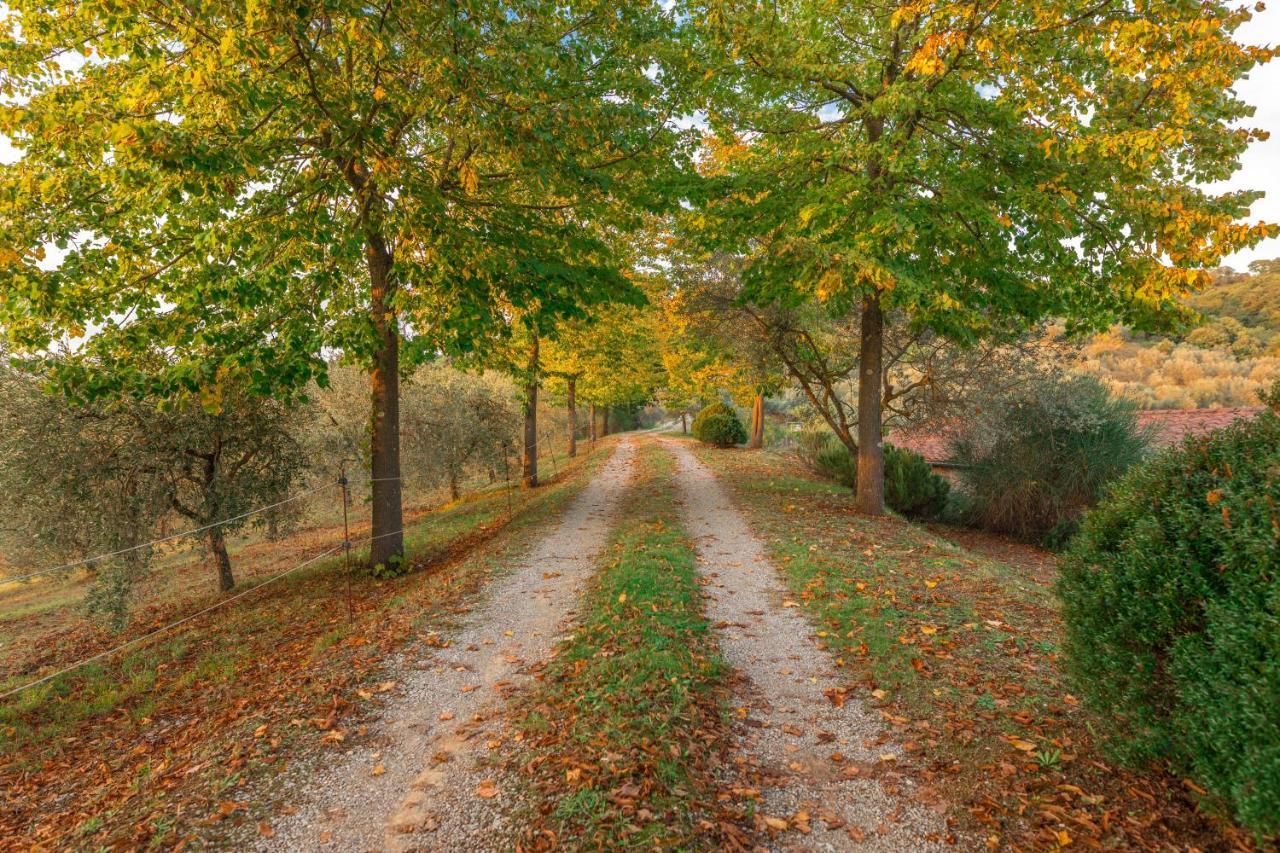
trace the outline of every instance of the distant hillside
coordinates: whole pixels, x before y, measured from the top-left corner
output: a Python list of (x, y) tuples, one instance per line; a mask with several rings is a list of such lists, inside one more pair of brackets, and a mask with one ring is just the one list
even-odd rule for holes
[(1254, 262), (1249, 273), (1239, 273), (1229, 269), (1220, 270), (1215, 276), (1215, 285), (1187, 299), (1188, 304), (1205, 318), (1206, 322), (1187, 336), (1187, 342), (1201, 346), (1229, 349), (1240, 355), (1265, 355), (1280, 356), (1280, 260)]
[(1097, 337), (1084, 346), (1082, 370), (1103, 380), (1115, 393), (1135, 399), (1144, 409), (1252, 406), (1258, 403), (1257, 393), (1280, 379), (1280, 259), (1253, 263), (1247, 274), (1228, 269), (1216, 271), (1214, 285), (1188, 299), (1188, 305), (1202, 315), (1204, 322), (1184, 335), (1166, 337), (1138, 336), (1119, 329)]

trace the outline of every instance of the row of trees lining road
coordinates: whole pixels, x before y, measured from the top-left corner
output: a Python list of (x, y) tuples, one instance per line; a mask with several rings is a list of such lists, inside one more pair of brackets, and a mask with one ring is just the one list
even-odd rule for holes
[[(627, 297), (631, 284), (619, 273), (613, 232), (629, 231), (636, 213), (671, 205), (687, 139), (668, 122), (685, 111), (675, 19), (650, 2), (611, 9), (591, 3), (457, 2), (439, 4), (218, 2), (200, 7), (125, 8), (109, 0), (74, 3), (12, 2), (0, 62), (6, 106), (0, 128), (24, 153), (2, 176), (3, 322), (14, 345), (31, 354), (92, 331), (72, 356), (53, 362), (59, 383), (73, 396), (190, 394), (240, 376), (259, 394), (286, 394), (326, 375), (325, 351), (336, 348), (368, 371), (370, 382), (375, 563), (402, 554), (398, 381), (402, 368), (441, 350), (467, 352), (533, 305), (543, 317), (575, 316), (584, 304)], [(42, 263), (56, 248), (59, 264)]]
[[(578, 400), (602, 406), (659, 398), (682, 410), (720, 388), (753, 405), (752, 443), (763, 439), (763, 398), (792, 376), (858, 459), (858, 507), (871, 515), (884, 512), (882, 431), (886, 410), (998, 366), (1006, 345), (1051, 316), (1077, 331), (1119, 322), (1150, 329), (1185, 315), (1178, 303), (1226, 255), (1276, 232), (1272, 226), (1240, 224), (1257, 192), (1211, 193), (1201, 187), (1230, 175), (1257, 132), (1239, 126), (1251, 113), (1230, 87), (1271, 52), (1232, 40), (1250, 12), (1222, 2), (1022, 0), (872, 3), (795, 0), (766, 7), (723, 0), (611, 4), (473, 0), (436, 4), (268, 2), (125, 10), (109, 0), (62, 4), (15, 0), (0, 49), (0, 128), (22, 153), (0, 173), (0, 322), (13, 349), (74, 402), (135, 400), (156, 408), (196, 400), (213, 414), (241, 399), (293, 400), (311, 383), (329, 383), (333, 355), (366, 371), (375, 564), (402, 555), (400, 378), (440, 354), (509, 374), (525, 392), (525, 482), (536, 485), (537, 395), (544, 386), (563, 398), (573, 424)], [(428, 417), (411, 425), (430, 434), (447, 428)]]
[[(46, 392), (38, 377), (0, 363), (0, 492), (8, 496), (0, 526), (0, 578), (73, 574), (79, 568), (93, 579), (85, 598), (90, 610), (121, 626), (139, 583), (163, 577), (153, 562), (191, 547), (203, 551), (215, 586), (225, 592), (235, 587), (241, 570), (238, 554), (253, 553), (251, 535), (277, 540), (301, 527), (333, 525), (341, 518), (341, 497), (348, 491), (353, 521), (365, 522), (372, 485), (361, 471), (370, 456), (366, 378), (356, 366), (331, 365), (328, 387), (309, 386), (305, 401), (246, 395), (226, 400), (214, 412), (187, 399), (162, 407), (128, 397), (80, 404)], [(404, 493), (414, 507), (433, 506), (508, 478), (519, 425), (520, 394), (510, 378), (494, 373), (465, 372), (439, 362), (420, 366), (402, 381)], [(559, 453), (545, 443), (560, 439), (559, 410), (544, 410), (551, 422), (543, 436), (543, 454)], [(356, 471), (345, 491), (337, 486), (342, 472)]]

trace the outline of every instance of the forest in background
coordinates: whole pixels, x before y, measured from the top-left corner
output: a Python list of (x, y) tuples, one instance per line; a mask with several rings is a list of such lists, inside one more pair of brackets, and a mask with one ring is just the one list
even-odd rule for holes
[(1280, 259), (1253, 262), (1246, 273), (1227, 268), (1216, 270), (1211, 285), (1185, 299), (1185, 305), (1198, 315), (1183, 331), (1166, 335), (1136, 334), (1119, 327), (1088, 340), (1081, 349), (1081, 371), (1099, 378), (1113, 393), (1133, 400), (1145, 409), (1259, 406), (1258, 394), (1280, 378)]

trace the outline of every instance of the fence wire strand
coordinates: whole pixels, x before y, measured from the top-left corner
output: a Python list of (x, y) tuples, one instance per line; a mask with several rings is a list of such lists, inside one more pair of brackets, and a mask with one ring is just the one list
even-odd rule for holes
[(337, 485), (334, 481), (278, 502), (261, 507), (200, 527), (175, 533), (126, 548), (85, 558), (72, 562), (23, 575), (11, 577), (0, 577), (0, 583), (9, 583), (21, 581), (40, 576), (64, 571), (123, 555), (149, 547), (200, 533), (306, 498)]
[[(47, 683), (90, 664), (142, 643), (240, 600), (261, 589), (341, 551), (388, 537), (406, 534), (407, 527), (396, 531), (351, 539), (345, 538), (336, 545), (262, 581), (255, 585), (182, 618), (73, 663), (54, 672), (1, 693), (2, 700)], [(159, 538), (146, 543), (13, 578), (0, 578), (0, 583), (7, 583), (67, 570), (155, 545), (189, 536), (300, 500), (336, 486), (341, 486), (341, 481), (334, 481), (278, 502), (258, 508), (205, 526)], [(371, 478), (362, 482), (367, 483), (404, 480), (403, 476), (392, 478)], [(535, 448), (546, 440), (544, 435), (529, 443)], [(510, 492), (512, 488), (508, 477), (505, 491)]]
[(101, 659), (136, 645), (241, 599), (262, 588), (340, 551), (345, 543), (339, 544), (228, 598), (224, 599), (172, 623), (168, 624), (121, 644), (90, 656), (46, 676), (0, 694), (0, 699), (5, 699), (11, 696), (52, 680)]

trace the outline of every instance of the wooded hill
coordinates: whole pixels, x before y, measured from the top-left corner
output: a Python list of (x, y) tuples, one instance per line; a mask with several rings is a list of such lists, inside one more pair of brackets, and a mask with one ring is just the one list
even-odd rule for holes
[(1197, 314), (1184, 329), (1164, 335), (1138, 334), (1119, 329), (1094, 337), (1083, 347), (1083, 369), (1106, 383), (1113, 392), (1127, 396), (1147, 408), (1182, 408), (1258, 406), (1258, 393), (1280, 378), (1280, 260), (1257, 261), (1244, 273), (1226, 267), (1215, 271), (1211, 285), (1185, 298), (1182, 303)]

